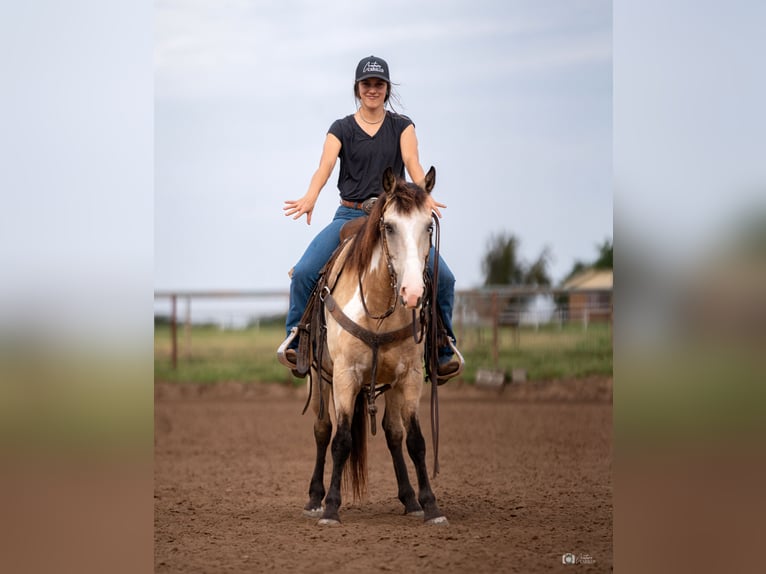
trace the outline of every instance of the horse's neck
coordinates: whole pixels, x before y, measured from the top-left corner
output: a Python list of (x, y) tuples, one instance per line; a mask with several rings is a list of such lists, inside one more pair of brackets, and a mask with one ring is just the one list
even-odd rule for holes
[(371, 266), (362, 278), (361, 282), (367, 308), (373, 315), (379, 315), (386, 312), (394, 301), (394, 293), (395, 287), (391, 287), (391, 278), (385, 258), (380, 250), (376, 250), (377, 256), (373, 258), (374, 267)]

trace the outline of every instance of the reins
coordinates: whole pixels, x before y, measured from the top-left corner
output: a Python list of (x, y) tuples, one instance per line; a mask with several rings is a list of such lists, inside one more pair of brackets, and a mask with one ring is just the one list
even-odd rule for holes
[(439, 446), (439, 425), (438, 386), (437, 378), (438, 370), (437, 303), (440, 236), (440, 225), (437, 215), (432, 213), (432, 218), (434, 222), (434, 252), (433, 275), (431, 285), (431, 327), (429, 331), (430, 344), (429, 349), (429, 355), (426, 360), (428, 366), (427, 374), (431, 382), (431, 420), (432, 440), (434, 448), (434, 460), (433, 477), (435, 478), (439, 472), (438, 450)]

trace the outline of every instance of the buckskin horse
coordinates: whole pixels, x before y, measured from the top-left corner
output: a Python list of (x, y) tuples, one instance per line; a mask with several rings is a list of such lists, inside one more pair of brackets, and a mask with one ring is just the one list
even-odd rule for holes
[[(419, 402), (424, 381), (424, 336), (426, 319), (423, 304), (426, 297), (426, 269), (434, 224), (438, 223), (426, 206), (426, 198), (435, 185), (435, 170), (432, 166), (426, 175), (424, 188), (395, 177), (390, 168), (384, 172), (382, 193), (357, 231), (343, 242), (323, 272), (316, 293), (321, 301), (313, 321), (315, 329), (319, 323), (322, 334), (312, 350), (307, 402), (315, 413), (316, 461), (303, 514), (319, 518), (318, 525), (340, 525), (341, 481), (349, 482), (355, 499), (366, 493), (367, 471), (367, 417), (374, 435), (376, 431), (376, 398), (381, 394), (386, 398), (382, 426), (391, 455), (398, 486), (398, 496), (407, 515), (422, 516), (426, 524), (448, 524), (447, 520), (439, 508), (430, 484), (426, 464), (426, 446), (418, 416)], [(325, 498), (324, 473), (326, 454), (333, 433), (329, 409), (330, 399), (334, 408), (336, 427), (331, 449), (333, 470)], [(417, 497), (410, 482), (403, 452), (403, 441), (414, 465), (419, 489)]]

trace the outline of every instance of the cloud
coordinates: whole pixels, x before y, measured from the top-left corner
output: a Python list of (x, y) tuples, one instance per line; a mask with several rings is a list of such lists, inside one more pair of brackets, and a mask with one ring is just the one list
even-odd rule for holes
[(310, 87), (312, 94), (337, 97), (339, 89), (351, 81), (350, 64), (368, 52), (389, 58), (396, 63), (396, 78), (409, 78), (440, 73), (465, 81), (598, 63), (611, 62), (610, 27), (591, 22), (593, 11), (562, 2), (556, 10), (531, 4), (524, 10), (510, 10), (501, 2), (482, 2), (483, 10), (461, 3), (438, 3), (438, 13), (431, 2), (390, 1), (382, 12), (368, 3), (333, 2), (327, 3), (305, 2), (279, 3), (271, 2), (162, 0), (157, 3), (155, 67), (157, 98), (187, 99), (282, 98), (285, 93)]

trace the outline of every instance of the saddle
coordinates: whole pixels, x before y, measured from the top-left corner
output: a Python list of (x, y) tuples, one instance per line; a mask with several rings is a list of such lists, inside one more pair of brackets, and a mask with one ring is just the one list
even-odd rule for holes
[[(317, 355), (326, 343), (324, 311), (324, 305), (320, 295), (328, 284), (333, 285), (342, 271), (348, 256), (348, 247), (354, 235), (347, 230), (347, 226), (354, 224), (353, 228), (358, 230), (364, 223), (365, 217), (347, 222), (341, 230), (341, 242), (327, 262), (320, 271), (318, 280), (311, 294), (298, 327), (298, 336), (297, 359), (295, 374), (300, 377), (305, 377), (311, 369), (312, 363), (312, 357)], [(339, 265), (332, 277), (328, 276), (335, 266), (337, 261)], [(316, 369), (324, 378), (324, 374), (317, 361)]]

